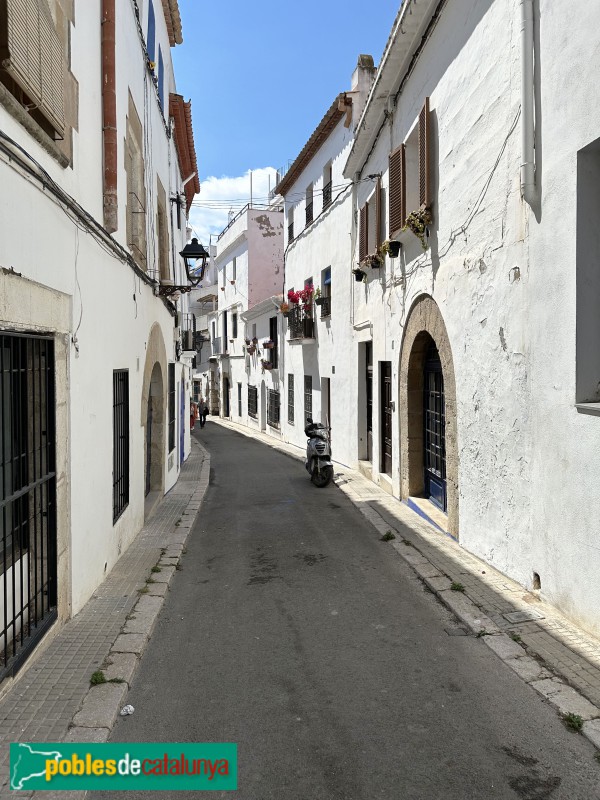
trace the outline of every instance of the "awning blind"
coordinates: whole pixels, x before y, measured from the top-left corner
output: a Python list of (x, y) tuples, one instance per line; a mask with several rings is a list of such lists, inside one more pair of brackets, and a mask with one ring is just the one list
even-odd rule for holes
[(65, 129), (64, 114), (64, 90), (65, 64), (62, 45), (55, 28), (45, 0), (4, 0), (0, 5), (0, 51), (1, 65), (58, 133), (63, 134)]

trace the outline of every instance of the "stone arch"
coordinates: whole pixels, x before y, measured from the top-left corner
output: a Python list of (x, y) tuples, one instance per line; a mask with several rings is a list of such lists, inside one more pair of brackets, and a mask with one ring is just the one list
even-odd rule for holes
[(146, 356), (141, 401), (141, 424), (144, 429), (144, 492), (153, 491), (164, 493), (166, 405), (166, 390), (167, 362), (166, 349), (160, 326), (156, 322), (151, 329), (146, 348)]
[(446, 327), (438, 306), (430, 295), (421, 295), (415, 301), (410, 310), (404, 330), (400, 359), (399, 380), (400, 464), (400, 485), (402, 499), (420, 494), (424, 487), (423, 458), (423, 401), (424, 367), (427, 350), (432, 339), (435, 344), (439, 354), (444, 382), (445, 400), (446, 485), (447, 497), (448, 532), (458, 539), (459, 525), (458, 502), (458, 453), (456, 407), (456, 385), (452, 353)]

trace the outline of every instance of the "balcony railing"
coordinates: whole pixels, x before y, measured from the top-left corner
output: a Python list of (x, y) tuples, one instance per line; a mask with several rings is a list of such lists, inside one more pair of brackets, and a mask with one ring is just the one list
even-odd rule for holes
[(312, 223), (313, 219), (313, 203), (312, 201), (306, 205), (305, 213), (306, 217), (306, 224), (307, 226)]
[(323, 209), (327, 208), (331, 203), (332, 199), (332, 181), (323, 186)]
[(312, 315), (312, 306), (309, 310), (305, 310), (302, 306), (297, 306), (289, 310), (288, 317), (289, 340), (310, 339), (314, 339), (314, 321)]
[(322, 296), (322, 301), (320, 305), (320, 315), (321, 319), (327, 317), (331, 315), (331, 296)]

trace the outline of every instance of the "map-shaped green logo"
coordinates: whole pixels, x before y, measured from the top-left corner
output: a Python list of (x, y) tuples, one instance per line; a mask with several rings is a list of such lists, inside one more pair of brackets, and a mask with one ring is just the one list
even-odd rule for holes
[(46, 774), (46, 765), (49, 760), (57, 761), (62, 757), (62, 753), (48, 748), (45, 744), (12, 743), (10, 748), (11, 764), (11, 790), (25, 791), (30, 789), (32, 779), (41, 778), (45, 780)]

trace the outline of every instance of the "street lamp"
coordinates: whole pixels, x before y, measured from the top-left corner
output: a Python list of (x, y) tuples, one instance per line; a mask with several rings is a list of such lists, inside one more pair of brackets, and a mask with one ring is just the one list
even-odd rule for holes
[[(184, 260), (186, 272), (186, 276), (189, 283), (186, 285), (170, 285), (160, 286), (158, 295), (165, 296), (190, 292), (194, 287), (198, 286), (203, 279), (206, 266), (206, 261), (209, 257), (209, 253), (197, 239), (193, 238), (191, 242), (187, 244), (179, 254)], [(197, 262), (199, 259), (201, 263), (199, 267), (195, 264), (191, 265), (190, 261)]]

